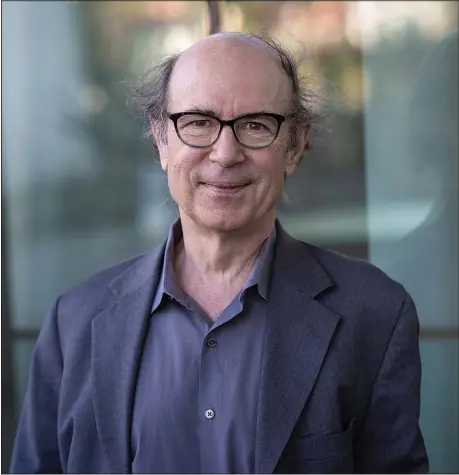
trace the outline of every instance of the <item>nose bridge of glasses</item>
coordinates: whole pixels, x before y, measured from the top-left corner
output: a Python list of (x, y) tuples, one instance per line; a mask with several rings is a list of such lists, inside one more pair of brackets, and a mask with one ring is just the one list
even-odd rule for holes
[[(218, 142), (222, 142), (222, 135), (225, 135), (226, 133), (230, 134), (229, 139), (231, 143), (235, 144), (240, 144), (240, 142), (236, 132), (235, 125), (239, 119), (225, 120), (220, 119), (216, 119), (219, 123), (220, 129), (217, 138), (214, 143)], [(228, 128), (227, 132), (224, 131)]]
[(243, 152), (244, 147), (238, 138), (235, 132), (234, 127), (235, 120), (226, 121), (222, 120), (219, 120), (220, 129), (217, 136), (210, 146), (209, 154), (208, 156), (210, 160), (219, 164), (224, 167), (229, 167), (244, 160), (245, 156)]

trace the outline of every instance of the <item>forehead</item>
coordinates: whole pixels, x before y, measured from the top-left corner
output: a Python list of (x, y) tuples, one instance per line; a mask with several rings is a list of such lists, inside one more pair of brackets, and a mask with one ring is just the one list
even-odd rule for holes
[(263, 110), (288, 114), (291, 101), (291, 88), (289, 79), (281, 67), (279, 60), (262, 46), (246, 40), (220, 37), (204, 40), (182, 53), (174, 68), (169, 85), (168, 93), (169, 111), (174, 112), (182, 111), (195, 107), (202, 107), (213, 111), (220, 116), (228, 119), (241, 114)]

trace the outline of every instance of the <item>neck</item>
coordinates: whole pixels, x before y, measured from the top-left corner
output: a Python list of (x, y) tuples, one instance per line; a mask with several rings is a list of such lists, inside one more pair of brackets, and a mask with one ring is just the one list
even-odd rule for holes
[(228, 285), (239, 284), (248, 277), (262, 245), (264, 241), (272, 231), (275, 225), (275, 214), (261, 223), (246, 229), (228, 232), (211, 232), (207, 229), (200, 226), (186, 216), (181, 215), (181, 222), (183, 233), (183, 238), (177, 246), (175, 266), (178, 274), (188, 279), (192, 278), (202, 282), (208, 282), (221, 285)]

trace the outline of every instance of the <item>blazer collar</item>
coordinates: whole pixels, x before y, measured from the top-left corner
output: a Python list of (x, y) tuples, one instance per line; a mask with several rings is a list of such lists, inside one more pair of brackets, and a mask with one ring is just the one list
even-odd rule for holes
[(334, 281), (323, 266), (317, 259), (314, 254), (315, 247), (298, 240), (289, 235), (282, 227), (279, 221), (276, 219), (276, 229), (278, 238), (276, 242), (275, 251), (275, 262), (273, 283), (294, 292), (298, 292), (302, 295), (312, 298), (316, 297), (325, 290), (333, 287)]

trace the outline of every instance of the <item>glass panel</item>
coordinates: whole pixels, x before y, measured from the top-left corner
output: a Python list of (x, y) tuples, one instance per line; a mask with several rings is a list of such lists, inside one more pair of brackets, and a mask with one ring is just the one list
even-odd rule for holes
[(457, 339), (442, 341), (421, 341), (421, 356), (423, 368), (421, 413), (420, 422), (431, 463), (431, 473), (458, 473), (459, 469), (459, 377), (459, 343)]
[(406, 287), (416, 303), (421, 325), (421, 334), (436, 334), (452, 340), (422, 341), (423, 374), (421, 422), (431, 463), (431, 472), (459, 472), (458, 400), (458, 333), (459, 321), (458, 274), (459, 270), (458, 175), (458, 33), (457, 2), (419, 2), (415, 7), (413, 2), (356, 2), (353, 8), (355, 21), (362, 25), (361, 40), (362, 44), (365, 102), (364, 116), (367, 205), (369, 236), (369, 259)]
[[(450, 2), (423, 3), (424, 15), (413, 8), (411, 2), (396, 2), (392, 13), (390, 4), (378, 8), (386, 29), (394, 29), (395, 35), (374, 37), (378, 22), (364, 36), (363, 62), (366, 95), (365, 120), (365, 149), (368, 217), (370, 237), (369, 258), (406, 286), (417, 305), (422, 325), (430, 327), (457, 328), (459, 323), (458, 276), (459, 211), (458, 178), (458, 41), (456, 16), (455, 21), (447, 14), (451, 12)], [(364, 25), (370, 2), (362, 2), (359, 13)], [(397, 17), (388, 15), (400, 12)], [(417, 16), (419, 23), (413, 23)]]
[(5, 43), (3, 51), (4, 122), (3, 137), (8, 240), (11, 244), (10, 263), (12, 323), (16, 329), (39, 328), (47, 309), (58, 295), (96, 271), (149, 248), (162, 236), (177, 212), (170, 204), (164, 175), (156, 163), (152, 143), (142, 139), (141, 126), (134, 121), (126, 105), (127, 92), (126, 80), (132, 79), (162, 55), (179, 51), (205, 35), (207, 24), (206, 2), (8, 2), (3, 10)]

